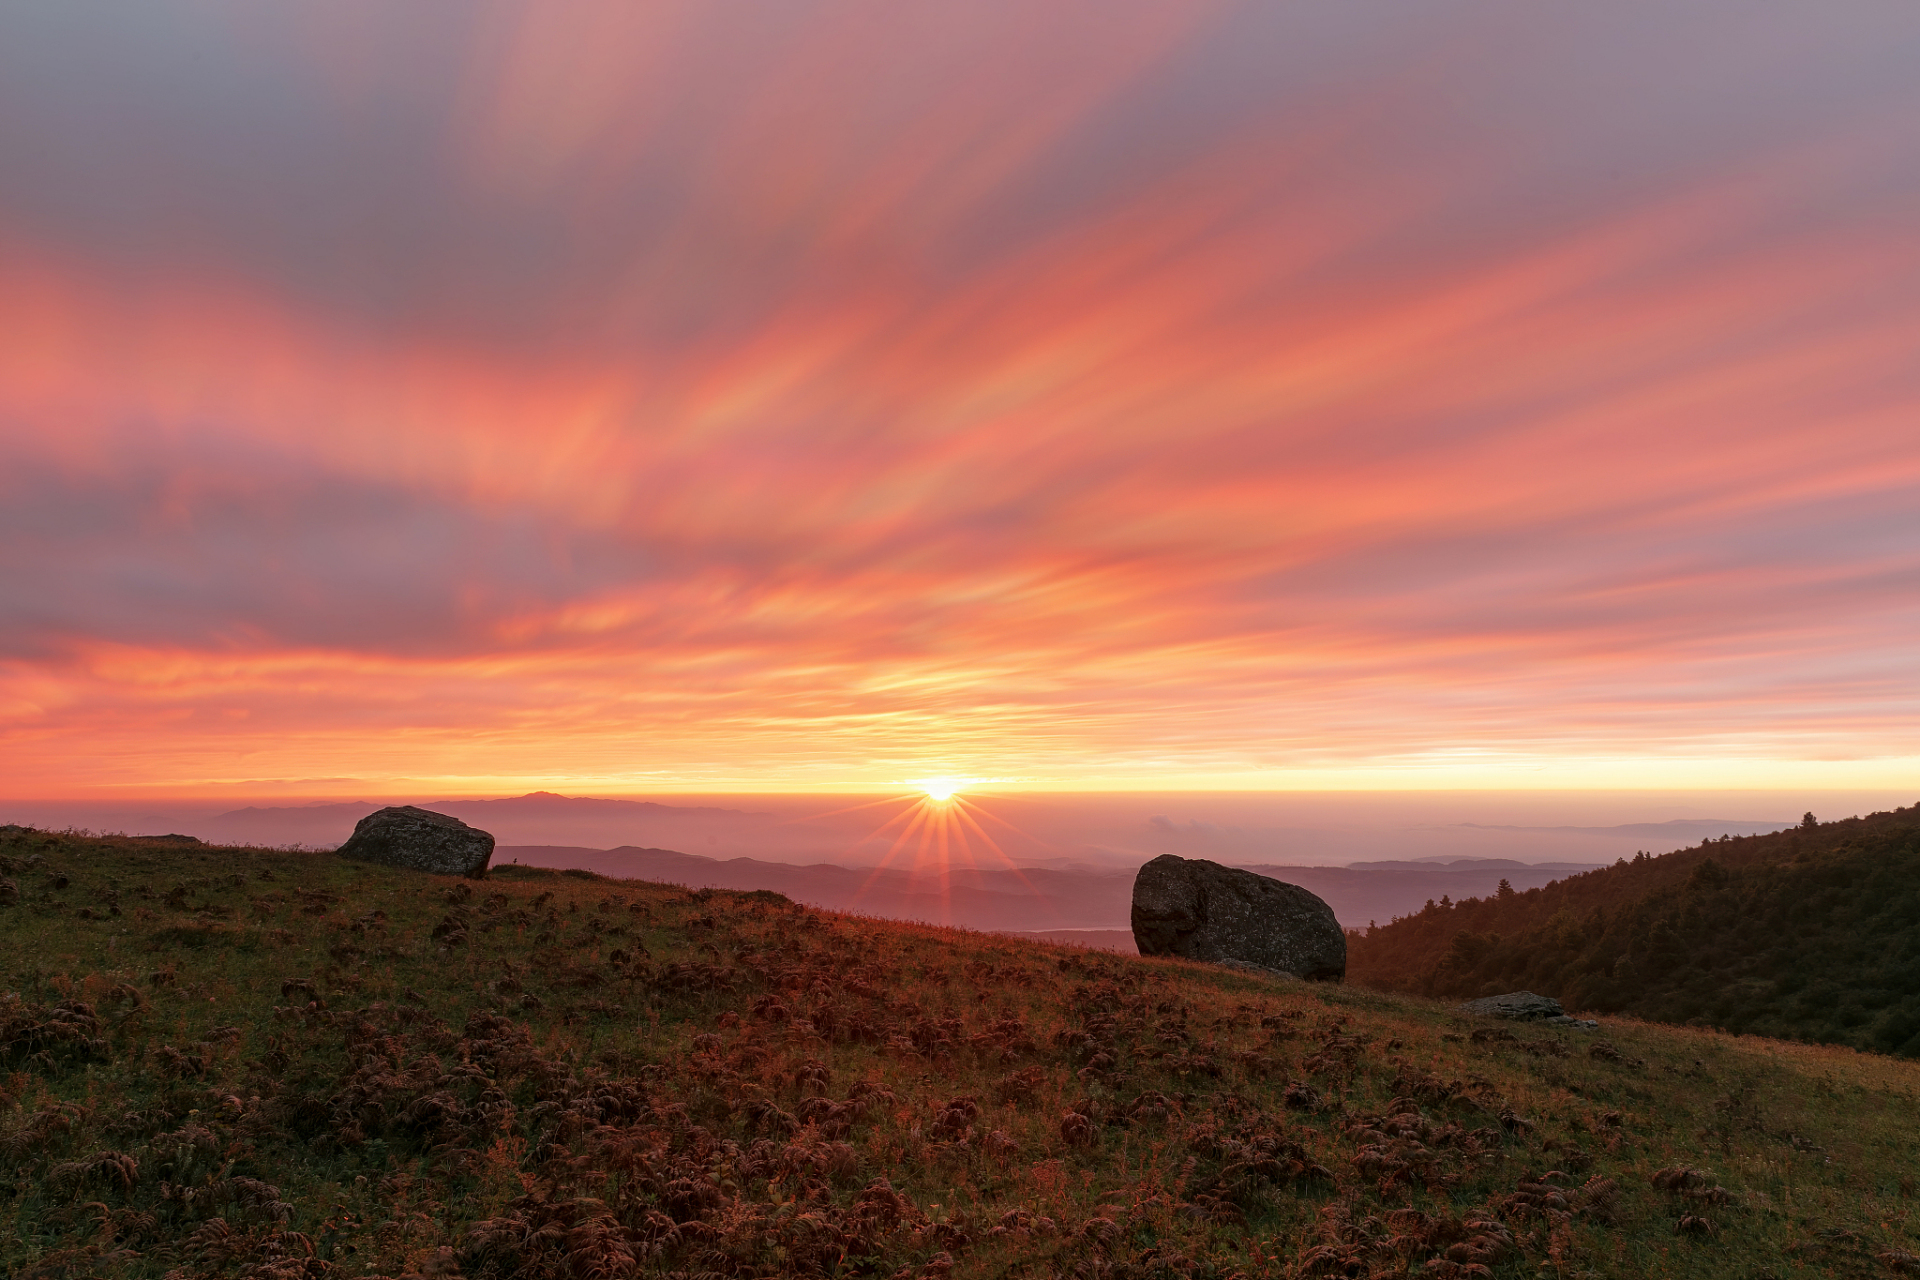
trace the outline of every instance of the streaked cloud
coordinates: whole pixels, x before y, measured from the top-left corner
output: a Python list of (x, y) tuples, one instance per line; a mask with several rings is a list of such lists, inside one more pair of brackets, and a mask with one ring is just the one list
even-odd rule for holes
[(1699, 786), (1914, 755), (1920, 568), (1920, 157), (1908, 60), (1920, 18), (1885, 6), (1747, 21), (1733, 5), (1579, 14), (1475, 3), (1440, 21), (1392, 7), (765, 4), (749, 11), (591, 4), (260, 9), (180, 2), (114, 23), (54, 5), (9, 16), (0, 49), (0, 576), (0, 726), (22, 791), (319, 777), (583, 785), (853, 785), (948, 774), (1075, 784), (1540, 775), (1571, 785), (1670, 771)]

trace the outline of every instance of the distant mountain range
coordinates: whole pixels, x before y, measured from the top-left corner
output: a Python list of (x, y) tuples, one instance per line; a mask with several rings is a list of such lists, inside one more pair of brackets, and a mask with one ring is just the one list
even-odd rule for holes
[(1348, 864), (1347, 869), (1371, 871), (1419, 871), (1449, 870), (1462, 872), (1475, 871), (1500, 871), (1514, 869), (1525, 871), (1555, 871), (1574, 872), (1588, 870), (1603, 864), (1591, 862), (1524, 862), (1511, 859), (1489, 858), (1454, 858), (1437, 857), (1406, 860), (1361, 861)]
[[(667, 804), (653, 801), (561, 796), (545, 791), (497, 799), (420, 800), (418, 806), (448, 814), (494, 834), (500, 843), (575, 843), (605, 847), (631, 842), (637, 837), (665, 844), (751, 846), (778, 855), (813, 846), (816, 857), (832, 844), (812, 832), (783, 825), (775, 815), (725, 807)], [(358, 820), (391, 802), (350, 801), (294, 806), (252, 806), (225, 812), (197, 822), (192, 833), (214, 842), (333, 847), (346, 840)]]
[[(899, 868), (853, 868), (831, 864), (797, 865), (750, 858), (716, 859), (664, 849), (627, 846), (610, 849), (539, 845), (499, 847), (494, 861), (548, 867), (576, 867), (618, 877), (680, 884), (691, 888), (770, 889), (810, 905), (877, 916), (1000, 931), (1129, 928), (1134, 870), (1084, 867), (957, 868), (944, 875)], [(1537, 887), (1596, 864), (1528, 865), (1480, 858), (1464, 866), (1409, 863), (1377, 868), (1253, 865), (1246, 869), (1307, 888), (1326, 900), (1344, 926), (1354, 927), (1419, 910), (1428, 899), (1488, 895), (1505, 878), (1517, 891)]]
[(1685, 843), (1726, 835), (1741, 836), (1772, 833), (1794, 826), (1791, 822), (1708, 818), (1704, 819), (1678, 819), (1655, 823), (1636, 823), (1607, 826), (1522, 826), (1469, 823), (1450, 824), (1459, 829), (1563, 835), (1578, 835), (1643, 837), (1656, 842), (1678, 841)]
[[(1343, 924), (1355, 928), (1420, 911), (1426, 902), (1487, 897), (1504, 878), (1519, 892), (1647, 850), (1781, 829), (1788, 823), (1707, 817), (1601, 826), (1444, 823), (1389, 827), (1232, 826), (1157, 815), (1142, 819), (1086, 798), (1050, 801), (986, 799), (982, 804), (999, 849), (974, 849), (979, 868), (942, 878), (916, 874), (897, 861), (881, 870), (911, 799), (756, 797), (737, 807), (690, 796), (689, 802), (568, 796), (539, 791), (515, 797), (416, 801), (490, 831), (500, 847), (500, 858), (701, 886), (776, 889), (797, 900), (826, 907), (989, 930), (1127, 930), (1134, 869), (1158, 853), (1169, 852), (1250, 868), (1307, 888), (1327, 901)], [(179, 831), (219, 844), (333, 848), (345, 840), (358, 820), (390, 801), (265, 804), (188, 816), (133, 812), (95, 817), (86, 825), (148, 833)]]
[[(1127, 871), (1164, 852), (1237, 866), (1272, 865), (1404, 870), (1403, 863), (1466, 868), (1463, 860), (1562, 870), (1696, 843), (1699, 839), (1780, 829), (1785, 822), (1707, 817), (1601, 826), (1501, 824), (1497, 822), (1415, 821), (1396, 803), (1299, 806), (1231, 798), (1167, 795), (1143, 797), (1009, 795), (973, 797), (974, 812), (992, 840), (972, 842), (982, 865)], [(46, 828), (153, 834), (180, 831), (215, 843), (332, 848), (347, 839), (357, 820), (386, 803), (412, 803), (452, 814), (493, 833), (499, 844), (563, 846), (604, 850), (624, 846), (681, 850), (717, 859), (750, 858), (783, 864), (885, 865), (915, 800), (914, 795), (713, 797), (709, 796), (585, 797), (539, 792), (503, 798), (298, 801), (260, 800), (223, 810), (204, 803), (0, 803), (0, 819)], [(1497, 820), (1511, 813), (1497, 811), (1468, 816)]]
[[(675, 806), (652, 801), (567, 796), (541, 791), (516, 797), (419, 801), (418, 805), (477, 822), (491, 818), (513, 820), (534, 817), (577, 818), (587, 816), (605, 816), (625, 819), (679, 817), (761, 820), (770, 816), (736, 809), (705, 806)], [(210, 821), (233, 824), (311, 820), (330, 823), (353, 822), (391, 802), (350, 801), (293, 806), (250, 806), (217, 815)]]

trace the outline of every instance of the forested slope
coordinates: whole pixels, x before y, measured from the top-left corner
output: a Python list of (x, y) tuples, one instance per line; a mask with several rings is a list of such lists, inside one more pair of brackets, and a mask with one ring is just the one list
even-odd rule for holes
[(1570, 1007), (1920, 1056), (1920, 806), (1766, 835), (1720, 840), (1661, 856), (1645, 856), (1529, 891), (1436, 905), (1351, 937), (1349, 980), (1376, 987), (1431, 995), (1468, 997), (1524, 988), (1556, 996)]

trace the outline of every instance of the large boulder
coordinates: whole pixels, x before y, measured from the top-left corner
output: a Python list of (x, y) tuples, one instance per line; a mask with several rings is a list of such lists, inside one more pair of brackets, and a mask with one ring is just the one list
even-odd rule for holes
[(495, 837), (453, 817), (411, 806), (386, 807), (359, 820), (350, 839), (336, 851), (344, 857), (437, 874), (484, 878), (495, 844)]
[(1344, 977), (1347, 958), (1346, 938), (1330, 907), (1316, 895), (1297, 886), (1209, 861), (1163, 854), (1144, 865), (1136, 876), (1130, 917), (1137, 948), (1142, 955), (1167, 955), (1274, 971), (1306, 979), (1338, 981)]

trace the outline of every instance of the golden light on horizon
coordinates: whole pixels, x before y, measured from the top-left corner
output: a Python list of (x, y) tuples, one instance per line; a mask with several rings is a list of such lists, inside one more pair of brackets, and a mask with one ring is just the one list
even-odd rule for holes
[(863, 810), (893, 810), (852, 847), (883, 837), (889, 845), (855, 899), (855, 906), (881, 872), (893, 867), (923, 879), (937, 904), (934, 923), (952, 923), (955, 880), (986, 870), (1020, 872), (1019, 866), (988, 830), (990, 824), (1033, 841), (1035, 837), (965, 798), (960, 790), (991, 778), (938, 777), (912, 780), (915, 793), (888, 797), (812, 816), (817, 820)]

